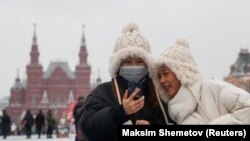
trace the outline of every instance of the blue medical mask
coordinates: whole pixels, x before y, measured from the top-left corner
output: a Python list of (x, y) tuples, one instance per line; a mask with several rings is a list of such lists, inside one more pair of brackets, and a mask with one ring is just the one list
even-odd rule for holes
[(126, 80), (130, 81), (139, 82), (143, 77), (147, 75), (148, 72), (147, 67), (143, 66), (121, 66), (119, 71), (119, 75), (126, 79)]

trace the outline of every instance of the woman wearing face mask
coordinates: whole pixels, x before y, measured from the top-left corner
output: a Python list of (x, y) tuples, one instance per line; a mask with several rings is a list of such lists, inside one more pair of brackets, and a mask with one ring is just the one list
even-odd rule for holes
[[(110, 73), (113, 81), (100, 84), (87, 98), (86, 103), (81, 116), (79, 125), (83, 132), (85, 139), (89, 141), (109, 140), (110, 141), (117, 140), (117, 130), (120, 125), (124, 124), (143, 125), (166, 124), (167, 118), (162, 105), (157, 96), (155, 90), (151, 77), (151, 66), (153, 62), (149, 44), (145, 38), (140, 33), (136, 24), (130, 23), (124, 30), (122, 36), (117, 39), (111, 59), (110, 66)], [(129, 94), (128, 90), (131, 86), (128, 84), (133, 84), (137, 88)]]
[(161, 96), (168, 105), (168, 111), (171, 118), (178, 124), (250, 124), (250, 94), (242, 89), (236, 87), (226, 82), (214, 79), (212, 80), (202, 81), (196, 64), (189, 50), (188, 43), (182, 39), (178, 39), (174, 45), (168, 48), (164, 51), (156, 62), (158, 69), (158, 76), (160, 85), (159, 90), (163, 90)]

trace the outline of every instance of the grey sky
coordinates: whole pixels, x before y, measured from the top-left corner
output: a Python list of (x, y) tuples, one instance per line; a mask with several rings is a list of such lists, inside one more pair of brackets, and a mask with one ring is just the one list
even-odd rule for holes
[(188, 40), (192, 54), (196, 60), (204, 79), (213, 78), (223, 79), (229, 73), (230, 65), (234, 63), (241, 48), (248, 48), (250, 44), (250, 1), (246, 0), (59, 0), (0, 0), (0, 63), (1, 67), (0, 72), (0, 98), (10, 94), (10, 89), (14, 82), (16, 75), (16, 71), (19, 67), (21, 80), (25, 77), (26, 66), (30, 60), (29, 53), (31, 49), (31, 45), (33, 32), (33, 23), (37, 22), (37, 35), (40, 54), (39, 58), (45, 72), (50, 61), (57, 59), (68, 61), (72, 71), (75, 71), (75, 66), (79, 61), (78, 56), (82, 31), (81, 27), (84, 23), (86, 27), (85, 31), (87, 47), (89, 55), (88, 61), (92, 66), (92, 71), (96, 74), (98, 69), (101, 68), (101, 76), (104, 81), (110, 80), (108, 72), (109, 62), (115, 39), (121, 34), (122, 27), (131, 21), (136, 22), (141, 32), (149, 41), (151, 45), (153, 55), (157, 56), (166, 48), (174, 42), (176, 38), (182, 37)]

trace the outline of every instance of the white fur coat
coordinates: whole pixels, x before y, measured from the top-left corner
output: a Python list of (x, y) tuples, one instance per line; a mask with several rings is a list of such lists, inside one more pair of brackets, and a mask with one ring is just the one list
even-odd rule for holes
[(250, 95), (249, 93), (230, 84), (229, 83), (217, 80), (208, 80), (210, 81), (203, 82), (199, 81), (194, 84), (190, 86), (186, 85), (181, 87), (177, 94), (174, 98), (169, 100), (168, 104), (168, 108), (170, 116), (177, 124), (250, 124)]

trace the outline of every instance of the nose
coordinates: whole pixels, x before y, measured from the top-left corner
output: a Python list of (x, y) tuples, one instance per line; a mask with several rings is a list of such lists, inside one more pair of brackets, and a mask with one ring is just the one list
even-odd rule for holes
[(160, 84), (166, 83), (165, 82), (165, 81), (164, 77), (160, 77)]

